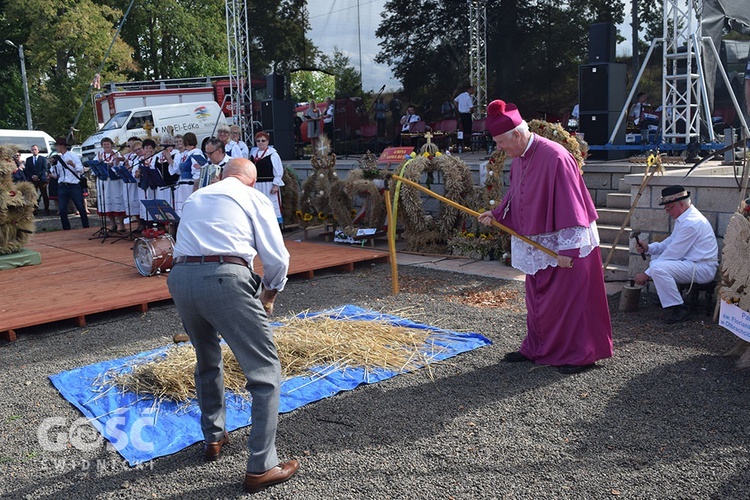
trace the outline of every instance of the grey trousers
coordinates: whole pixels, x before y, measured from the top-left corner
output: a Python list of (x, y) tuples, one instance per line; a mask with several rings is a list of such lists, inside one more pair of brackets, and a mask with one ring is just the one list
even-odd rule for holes
[(280, 392), (280, 365), (267, 316), (260, 301), (260, 277), (244, 266), (226, 263), (183, 263), (175, 266), (170, 272), (167, 283), (185, 329), (195, 349), (197, 361), (195, 375), (198, 404), (201, 410), (201, 425), (206, 442), (219, 442), (225, 430), (226, 414), (222, 361), (219, 335), (224, 338), (240, 365), (247, 379), (247, 388), (252, 397), (252, 426), (248, 441), (249, 454), (247, 472), (261, 473), (279, 464), (275, 443)]

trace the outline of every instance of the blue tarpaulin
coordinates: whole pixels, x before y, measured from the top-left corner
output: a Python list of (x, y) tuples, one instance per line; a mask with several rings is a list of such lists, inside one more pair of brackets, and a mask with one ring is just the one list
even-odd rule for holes
[[(117, 390), (108, 383), (103, 375), (112, 370), (124, 373), (137, 363), (164, 355), (169, 346), (123, 358), (103, 362), (52, 375), (50, 379), (59, 392), (88, 418), (92, 424), (132, 466), (174, 453), (202, 440), (197, 402), (179, 403), (164, 400), (157, 403), (152, 397)], [(313, 374), (286, 379), (281, 385), (280, 413), (289, 412), (306, 404), (332, 396), (342, 391), (351, 390), (362, 384), (370, 384), (396, 376), (398, 372), (388, 370), (355, 368), (337, 369), (322, 366)], [(300, 315), (306, 317), (325, 315), (341, 320), (362, 320), (385, 321), (401, 327), (424, 329), (434, 331), (425, 346), (432, 361), (442, 360), (490, 344), (490, 340), (480, 334), (451, 332), (395, 316), (373, 312), (349, 304), (335, 309)], [(228, 391), (226, 398), (227, 414), (227, 432), (250, 425), (250, 400)]]

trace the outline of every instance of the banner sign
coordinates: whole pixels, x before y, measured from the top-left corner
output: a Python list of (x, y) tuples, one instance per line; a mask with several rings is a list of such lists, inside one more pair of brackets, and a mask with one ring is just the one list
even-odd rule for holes
[(389, 147), (383, 150), (378, 160), (378, 163), (401, 163), (405, 158), (413, 152), (414, 149), (413, 145), (409, 147)]
[(743, 340), (750, 342), (750, 313), (746, 312), (735, 305), (726, 302), (722, 300), (720, 307), (719, 324), (733, 333)]

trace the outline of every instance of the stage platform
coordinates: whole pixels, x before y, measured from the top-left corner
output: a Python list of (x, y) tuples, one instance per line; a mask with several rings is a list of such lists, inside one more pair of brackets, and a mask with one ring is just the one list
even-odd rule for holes
[[(99, 239), (89, 240), (95, 228), (34, 234), (27, 248), (41, 254), (42, 264), (0, 271), (0, 287), (3, 291), (3, 299), (0, 308), (0, 337), (10, 341), (16, 340), (16, 330), (62, 320), (72, 320), (78, 327), (86, 326), (86, 315), (127, 308), (134, 308), (142, 313), (148, 311), (148, 304), (171, 299), (166, 282), (167, 274), (144, 277), (137, 270), (133, 256), (133, 241), (108, 239), (103, 242)], [(313, 278), (315, 271), (328, 270), (352, 271), (357, 262), (389, 262), (389, 253), (379, 250), (342, 246), (334, 247), (317, 243), (284, 240), (291, 255), (289, 275)], [(262, 266), (257, 258), (254, 269), (262, 275)]]

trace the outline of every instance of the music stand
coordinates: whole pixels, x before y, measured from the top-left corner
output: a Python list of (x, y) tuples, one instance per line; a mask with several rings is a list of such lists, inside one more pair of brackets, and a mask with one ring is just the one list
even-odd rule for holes
[[(123, 165), (113, 167), (113, 169), (123, 181), (126, 184), (137, 184), (137, 181), (130, 171)], [(127, 236), (122, 238), (131, 240), (134, 239), (133, 234), (131, 217), (133, 217), (129, 214), (130, 208), (129, 189), (124, 189), (126, 196), (126, 204), (129, 222), (128, 223), (128, 232)]]
[(97, 187), (97, 212), (99, 213), (100, 227), (88, 240), (101, 238), (102, 244), (108, 237), (117, 237), (110, 234), (111, 231), (107, 227), (106, 212), (106, 204), (104, 190), (104, 184), (109, 178), (108, 166), (103, 162), (99, 160), (92, 160), (84, 162), (84, 166), (89, 167), (96, 179)]
[(152, 200), (140, 200), (147, 212), (155, 223), (160, 223), (165, 225), (170, 225), (179, 222), (180, 217), (176, 213), (171, 205), (166, 200), (160, 199), (154, 199)]

